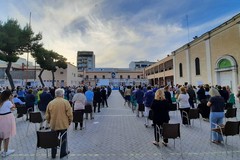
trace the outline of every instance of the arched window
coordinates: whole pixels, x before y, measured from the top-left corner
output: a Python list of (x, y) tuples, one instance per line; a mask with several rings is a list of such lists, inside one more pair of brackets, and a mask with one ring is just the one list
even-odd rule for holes
[(181, 62), (179, 65), (179, 73), (180, 77), (183, 77), (182, 64)]
[(199, 58), (196, 58), (195, 61), (195, 69), (196, 75), (200, 75), (200, 62)]

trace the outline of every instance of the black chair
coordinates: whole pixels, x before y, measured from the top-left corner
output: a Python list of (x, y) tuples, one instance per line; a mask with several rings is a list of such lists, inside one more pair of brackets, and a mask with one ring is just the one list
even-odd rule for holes
[(236, 116), (237, 118), (237, 108), (231, 108), (227, 109), (227, 110), (225, 114), (225, 118), (236, 118), (237, 120)]
[[(37, 131), (37, 144), (35, 154), (35, 158), (36, 160), (37, 151), (39, 148), (46, 149), (46, 153), (48, 158), (48, 149), (51, 148), (59, 147), (61, 150), (61, 145), (63, 144), (62, 137), (68, 132), (66, 131), (62, 134), (60, 138), (58, 137), (58, 133), (54, 131)], [(68, 149), (68, 143), (67, 145), (67, 151)]]
[[(76, 123), (81, 123), (82, 122), (83, 123), (83, 127), (86, 128), (86, 121), (84, 121), (84, 116), (83, 118), (84, 113), (81, 113), (85, 111), (74, 111), (73, 114), (73, 121), (71, 122)], [(73, 128), (74, 130), (74, 126), (73, 124)]]
[(15, 105), (17, 109), (17, 118), (18, 118), (22, 117), (22, 119), (24, 115), (29, 114), (29, 112), (33, 111), (32, 110), (31, 108), (27, 109), (25, 105), (23, 103), (22, 105), (18, 103), (15, 103)]
[(174, 149), (175, 147), (175, 139), (179, 138), (180, 139), (180, 143), (181, 143), (180, 128), (180, 123), (172, 124), (164, 123), (162, 126), (162, 138), (170, 139), (174, 139)]
[(29, 115), (29, 121), (27, 129), (27, 134), (28, 132), (28, 131), (30, 123), (34, 123), (35, 125), (35, 129), (37, 132), (36, 123), (42, 123), (44, 121), (40, 112), (30, 112)]
[(222, 125), (214, 124), (216, 127), (213, 129), (211, 130), (218, 133), (218, 134), (222, 134), (221, 135), (226, 137), (225, 140), (223, 139), (224, 140), (224, 144), (226, 151), (227, 154), (227, 148), (226, 146), (227, 142), (227, 138), (228, 136), (232, 136), (239, 135), (240, 123), (240, 121), (227, 121), (225, 125)]
[(200, 123), (200, 128), (201, 126), (200, 114), (199, 109), (190, 109), (188, 113), (185, 111), (183, 111), (183, 116), (187, 118), (189, 123), (191, 119), (192, 120), (193, 120), (192, 124), (194, 124), (194, 120), (197, 119), (199, 119)]

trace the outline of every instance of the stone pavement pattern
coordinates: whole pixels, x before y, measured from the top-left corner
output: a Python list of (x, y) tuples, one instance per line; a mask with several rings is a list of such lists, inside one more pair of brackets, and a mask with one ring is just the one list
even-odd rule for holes
[[(151, 143), (154, 139), (153, 128), (145, 128), (144, 123), (144, 118), (138, 118), (135, 113), (132, 112), (130, 108), (124, 105), (124, 101), (119, 92), (114, 90), (108, 100), (109, 108), (101, 108), (101, 112), (94, 115), (94, 120), (86, 120), (86, 128), (83, 130), (73, 130), (73, 123), (68, 130), (68, 145), (71, 152), (68, 158), (70, 160), (153, 160), (157, 160), (161, 159), (166, 160), (176, 160), (180, 159), (189, 160), (235, 160), (240, 159), (240, 141), (239, 136), (229, 137), (228, 140), (228, 152), (226, 155), (224, 145), (211, 144), (209, 140), (210, 136), (210, 127), (209, 122), (202, 121), (200, 128), (200, 120), (195, 120), (193, 127), (185, 127), (181, 125), (181, 144), (179, 139), (174, 140), (176, 145), (174, 149), (174, 142), (171, 138), (169, 141), (168, 147), (161, 146), (157, 147)], [(17, 134), (10, 142), (10, 149), (16, 149), (15, 153), (8, 157), (4, 158), (6, 160), (29, 160), (34, 159), (34, 155), (37, 142), (35, 128), (34, 124), (30, 124), (28, 134), (26, 134), (28, 122), (21, 118), (16, 119), (17, 129)], [(170, 123), (180, 123), (180, 115), (178, 111), (176, 112), (170, 112)], [(43, 149), (39, 149), (37, 153), (37, 159), (42, 160), (47, 159), (51, 159), (50, 149), (49, 151), (49, 158), (46, 157), (46, 151)]]

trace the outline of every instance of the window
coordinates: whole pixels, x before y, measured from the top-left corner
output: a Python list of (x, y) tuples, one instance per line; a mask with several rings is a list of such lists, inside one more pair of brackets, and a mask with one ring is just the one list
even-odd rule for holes
[(179, 71), (180, 77), (183, 77), (182, 67), (182, 63), (180, 63), (179, 66)]
[(130, 75), (128, 75), (128, 79), (130, 79)]
[(140, 75), (137, 75), (137, 78), (140, 79)]
[(94, 75), (94, 79), (97, 79), (97, 75)]
[(63, 72), (60, 72), (60, 74), (63, 74)]
[(102, 78), (105, 79), (105, 75), (103, 75)]
[(200, 62), (199, 58), (196, 58), (195, 61), (195, 65), (196, 75), (200, 75)]
[(90, 78), (88, 77), (90, 76), (86, 75), (86, 79)]
[(120, 75), (120, 79), (124, 78), (122, 77), (124, 76)]

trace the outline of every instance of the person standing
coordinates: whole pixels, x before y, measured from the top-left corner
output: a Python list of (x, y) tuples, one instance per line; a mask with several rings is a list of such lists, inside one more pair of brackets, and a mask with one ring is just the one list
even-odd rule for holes
[(152, 103), (154, 99), (154, 92), (152, 90), (151, 86), (148, 86), (147, 88), (147, 92), (144, 94), (144, 103), (145, 109), (144, 113), (145, 119), (145, 127), (148, 127), (149, 125), (149, 112), (151, 108), (150, 108)]
[[(6, 90), (2, 92), (0, 98), (0, 148), (1, 156), (4, 157), (5, 157), (15, 152), (15, 151), (8, 148), (10, 139), (12, 136), (16, 135), (16, 125), (15, 118), (11, 110), (15, 108), (15, 107), (12, 101), (13, 96), (10, 90)], [(5, 149), (2, 151), (1, 151), (2, 141), (4, 146), (3, 148)]]
[[(56, 98), (49, 102), (47, 106), (46, 115), (46, 119), (47, 121), (50, 125), (51, 130), (56, 131), (61, 136), (69, 127), (73, 119), (73, 116), (72, 109), (69, 102), (68, 101), (64, 99), (64, 90), (60, 88), (55, 90), (55, 94)], [(63, 144), (61, 145), (60, 152), (60, 158), (64, 157), (70, 153), (70, 152), (66, 150), (67, 146), (67, 134), (64, 134), (63, 139), (62, 137)], [(56, 158), (57, 148), (52, 148), (51, 152), (52, 156), (52, 158)]]
[[(222, 97), (217, 89), (213, 88), (211, 88), (209, 92), (209, 93), (211, 97), (207, 103), (207, 107), (208, 105), (210, 108), (210, 121), (211, 129), (216, 128), (216, 125), (214, 124), (221, 125), (223, 124), (224, 112), (225, 101), (223, 97)], [(212, 143), (216, 143), (217, 144), (222, 142), (223, 140), (223, 139), (222, 135), (217, 133), (217, 132), (212, 131), (211, 135), (211, 139)]]
[[(92, 109), (93, 105), (94, 94), (92, 90), (92, 88), (90, 85), (88, 88), (88, 91), (85, 92), (86, 100), (87, 100), (86, 105), (87, 107), (87, 105), (91, 106)], [(92, 111), (90, 114), (90, 119), (94, 119)], [(88, 119), (88, 113), (86, 113), (86, 119)]]
[[(72, 101), (74, 105), (74, 112), (80, 112), (81, 116), (80, 129), (81, 131), (83, 127), (83, 118), (86, 102), (87, 102), (86, 97), (84, 94), (83, 89), (83, 87), (77, 89), (77, 93), (73, 96)], [(78, 124), (78, 122), (75, 122), (75, 130), (77, 130)]]
[[(29, 109), (32, 113), (34, 111), (35, 97), (33, 94), (33, 90), (31, 89), (29, 89), (26, 95), (25, 100), (26, 103), (25, 104), (27, 108), (28, 111)], [(27, 113), (27, 119), (25, 120), (29, 120), (29, 116)]]
[(139, 112), (141, 112), (142, 116), (143, 118), (144, 116), (143, 112), (144, 110), (144, 103), (143, 105), (144, 100), (143, 102), (144, 93), (142, 89), (141, 85), (139, 85), (138, 89), (135, 94), (135, 97), (138, 105), (137, 116), (138, 118), (139, 116)]
[[(158, 89), (155, 94), (155, 97), (152, 103), (151, 108), (153, 112), (153, 117), (154, 133), (155, 141), (153, 141), (153, 144), (158, 146), (159, 144), (159, 133), (157, 133), (157, 127), (161, 128), (164, 122), (165, 123), (169, 123), (170, 118), (169, 115), (169, 103), (166, 99), (164, 94), (164, 90), (162, 89)], [(163, 139), (162, 144), (166, 146), (167, 146), (168, 140), (169, 139)]]
[(94, 113), (96, 112), (96, 108), (98, 105), (98, 112), (100, 112), (100, 105), (102, 101), (102, 99), (100, 89), (101, 88), (97, 87), (94, 89), (94, 99), (93, 103), (94, 109)]
[[(187, 94), (186, 89), (185, 87), (181, 87), (180, 90), (180, 94), (179, 94), (177, 99), (178, 99), (179, 104), (179, 108), (182, 119), (182, 124), (185, 125), (190, 125), (190, 120), (185, 117), (188, 116), (189, 110), (190, 110), (189, 97), (188, 92)], [(187, 116), (184, 112), (183, 111), (187, 112)]]
[[(100, 93), (101, 91), (102, 103), (103, 107), (104, 107), (106, 103), (106, 107), (108, 107), (107, 98), (107, 93), (105, 87), (104, 86), (102, 87)], [(104, 105), (104, 103), (105, 103), (105, 104)]]
[[(45, 115), (47, 106), (49, 102), (53, 100), (53, 99), (52, 95), (48, 92), (48, 87), (44, 87), (42, 94), (40, 94), (40, 98), (39, 105), (38, 104), (39, 110), (40, 110), (43, 117), (43, 119), (45, 119)], [(46, 130), (49, 129), (48, 123), (47, 122), (45, 127), (47, 128), (45, 128)], [(42, 125), (42, 122), (40, 125), (40, 130), (44, 128)]]

